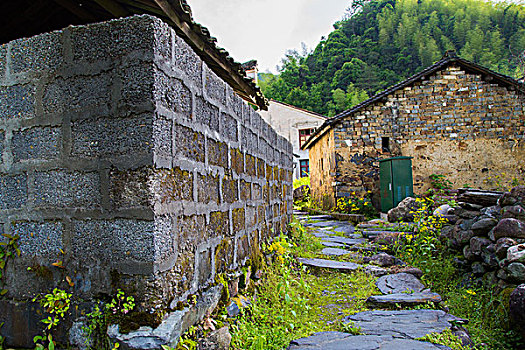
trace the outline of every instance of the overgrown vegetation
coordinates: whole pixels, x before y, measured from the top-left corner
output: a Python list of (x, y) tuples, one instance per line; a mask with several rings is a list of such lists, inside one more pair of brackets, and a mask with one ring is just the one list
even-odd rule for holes
[(425, 68), (440, 59), (447, 50), (456, 50), (460, 56), (498, 72), (518, 78), (525, 74), (521, 69), (525, 47), (525, 6), (512, 3), (475, 0), (361, 0), (353, 2), (344, 19), (334, 24), (334, 30), (316, 46), (312, 53), (307, 50), (289, 52), (283, 60), (279, 75), (264, 74), (261, 78), (261, 87), (266, 96), (299, 107), (315, 111), (328, 116), (332, 116), (355, 105), (371, 96)]
[[(486, 347), (479, 346), (480, 349), (502, 350), (521, 348), (520, 338), (517, 332), (510, 328), (508, 313), (508, 292), (498, 292), (496, 286), (485, 284), (481, 285), (463, 280), (462, 272), (458, 270), (453, 261), (454, 256), (448, 252), (444, 243), (439, 240), (441, 228), (446, 222), (443, 218), (432, 215), (433, 202), (432, 197), (418, 200), (421, 206), (415, 213), (415, 222), (417, 226), (417, 233), (403, 235), (394, 245), (393, 252), (401, 259), (410, 265), (420, 268), (425, 274), (422, 278), (426, 285), (443, 297), (452, 314), (470, 320), (467, 327), (475, 344), (486, 344)], [(436, 342), (444, 341), (446, 335), (439, 337), (434, 335), (425, 340)], [(464, 350), (460, 347), (451, 347), (455, 349)]]
[(310, 274), (306, 267), (297, 263), (295, 258), (299, 256), (303, 257), (312, 256), (322, 247), (316, 239), (308, 234), (302, 225), (295, 221), (292, 225), (289, 233), (280, 237), (265, 249), (270, 256), (264, 282), (258, 287), (257, 300), (244, 310), (242, 314), (231, 327), (233, 338), (232, 347), (239, 349), (285, 349), (291, 340), (310, 335), (315, 332), (331, 330), (336, 330), (357, 333), (360, 331), (351, 325), (342, 325), (339, 321), (343, 314), (349, 315), (366, 309), (365, 302), (366, 298), (375, 292), (374, 278), (360, 272), (349, 274), (320, 271)]
[(363, 196), (359, 196), (354, 192), (348, 197), (342, 197), (337, 199), (336, 205), (331, 211), (352, 214), (359, 214), (364, 215), (367, 220), (379, 217), (378, 216), (378, 212), (372, 204), (371, 197), (371, 192), (369, 191)]

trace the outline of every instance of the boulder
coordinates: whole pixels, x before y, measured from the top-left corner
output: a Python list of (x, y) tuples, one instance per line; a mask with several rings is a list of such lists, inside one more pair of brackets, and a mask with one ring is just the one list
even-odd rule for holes
[(511, 246), (507, 251), (507, 259), (510, 263), (514, 262), (518, 262), (525, 263), (525, 244), (518, 244), (520, 245)]
[(383, 252), (376, 254), (371, 257), (370, 261), (380, 266), (384, 267), (388, 267), (397, 264), (398, 261), (395, 257)]
[(416, 199), (411, 197), (407, 197), (400, 202), (397, 207), (390, 209), (387, 214), (389, 222), (397, 222), (399, 221), (412, 222), (414, 218), (414, 213), (420, 205), (416, 201)]
[(510, 205), (514, 205), (518, 203), (524, 203), (525, 197), (525, 186), (517, 186), (513, 188), (512, 188), (510, 192), (504, 193), (498, 200), (498, 204), (502, 207), (508, 206)]
[(498, 258), (501, 259), (505, 258), (507, 255), (508, 248), (517, 244), (517, 242), (513, 239), (505, 237), (498, 239), (496, 243), (496, 248), (495, 253)]
[(293, 190), (293, 197), (294, 201), (298, 201), (300, 202), (305, 200), (306, 198), (310, 193), (310, 187), (307, 185), (303, 185)]
[(471, 247), (468, 245), (467, 245), (463, 247), (463, 254), (466, 260), (467, 259), (468, 261), (472, 261), (476, 260), (476, 256), (472, 251)]
[(199, 340), (199, 344), (197, 346), (197, 350), (227, 350), (230, 348), (230, 344), (232, 339), (232, 337), (227, 326), (225, 326), (217, 330), (211, 332), (203, 339)]
[(513, 262), (508, 265), (506, 269), (509, 279), (510, 280), (516, 282), (524, 282), (525, 280), (525, 265), (521, 263), (517, 262)]
[(495, 241), (502, 237), (521, 238), (525, 238), (525, 225), (522, 221), (512, 218), (506, 218), (501, 220), (500, 220), (498, 224), (493, 228), (489, 234), (490, 238)]
[(514, 323), (520, 327), (522, 337), (525, 339), (525, 284), (521, 284), (510, 294), (509, 307), (509, 312), (510, 316)]
[(480, 212), (483, 216), (493, 218), (499, 221), (500, 218), (501, 220), (501, 207), (497, 205), (495, 206), (486, 207), (480, 210)]
[(480, 220), (475, 222), (472, 224), (471, 229), (476, 235), (485, 235), (494, 227), (498, 224), (497, 220), (493, 218), (484, 218)]
[(507, 206), (502, 209), (502, 218), (512, 218), (517, 219), (521, 221), (525, 221), (525, 209), (520, 205), (516, 205), (512, 206)]
[(472, 271), (475, 276), (483, 276), (486, 271), (483, 265), (479, 262), (474, 262), (472, 265)]
[(482, 248), (486, 247), (492, 243), (492, 241), (486, 238), (482, 237), (475, 236), (470, 239), (470, 245), (472, 253), (476, 255), (480, 255), (481, 253)]
[(447, 216), (454, 212), (454, 210), (450, 205), (446, 204), (444, 204), (435, 209), (433, 213), (434, 216), (440, 216), (442, 217)]
[(386, 294), (413, 293), (418, 293), (423, 291), (425, 287), (418, 278), (411, 274), (404, 272), (406, 273), (402, 273), (392, 274), (380, 277), (376, 282), (376, 285), (381, 292), (381, 293)]
[(481, 256), (483, 263), (492, 268), (494, 268), (498, 267), (498, 261), (495, 254), (490, 252), (485, 249), (482, 249)]
[(459, 230), (454, 233), (454, 238), (457, 242), (458, 244), (462, 246), (469, 243), (472, 237), (474, 237), (474, 232), (471, 230)]

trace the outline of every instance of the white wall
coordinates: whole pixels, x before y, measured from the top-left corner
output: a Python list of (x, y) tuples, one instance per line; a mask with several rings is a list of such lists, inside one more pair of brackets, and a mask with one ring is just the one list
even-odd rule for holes
[[(323, 124), (326, 118), (311, 112), (300, 109), (273, 100), (270, 101), (268, 111), (261, 111), (259, 112), (263, 119), (273, 127), (278, 134), (286, 138), (292, 143), (294, 156), (294, 179), (299, 178), (300, 176), (299, 160), (309, 159), (309, 154), (307, 150), (300, 150), (299, 137), (299, 129), (318, 128)], [(297, 154), (299, 158), (295, 157)]]

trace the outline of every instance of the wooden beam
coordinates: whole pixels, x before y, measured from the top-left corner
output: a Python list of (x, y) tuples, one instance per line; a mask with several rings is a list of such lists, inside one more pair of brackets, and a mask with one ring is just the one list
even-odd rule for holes
[(72, 0), (53, 0), (53, 1), (66, 9), (70, 12), (72, 13), (79, 18), (86, 21), (93, 22), (97, 20), (93, 15), (83, 8), (81, 7), (79, 3), (71, 1)]
[(117, 2), (112, 0), (94, 0), (97, 4), (116, 17), (125, 17), (131, 15), (132, 13), (126, 9)]

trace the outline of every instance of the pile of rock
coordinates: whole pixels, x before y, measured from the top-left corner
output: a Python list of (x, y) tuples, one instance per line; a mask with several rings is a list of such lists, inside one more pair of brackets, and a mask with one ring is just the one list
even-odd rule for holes
[(463, 253), (464, 259), (458, 259), (458, 263), (468, 268), (474, 276), (497, 284), (501, 287), (525, 282), (525, 186), (519, 186), (506, 193), (476, 190), (460, 190), (457, 198), (459, 206), (449, 213), (453, 214), (448, 217), (451, 224), (442, 228), (442, 238), (447, 239), (450, 248), (459, 250)]

